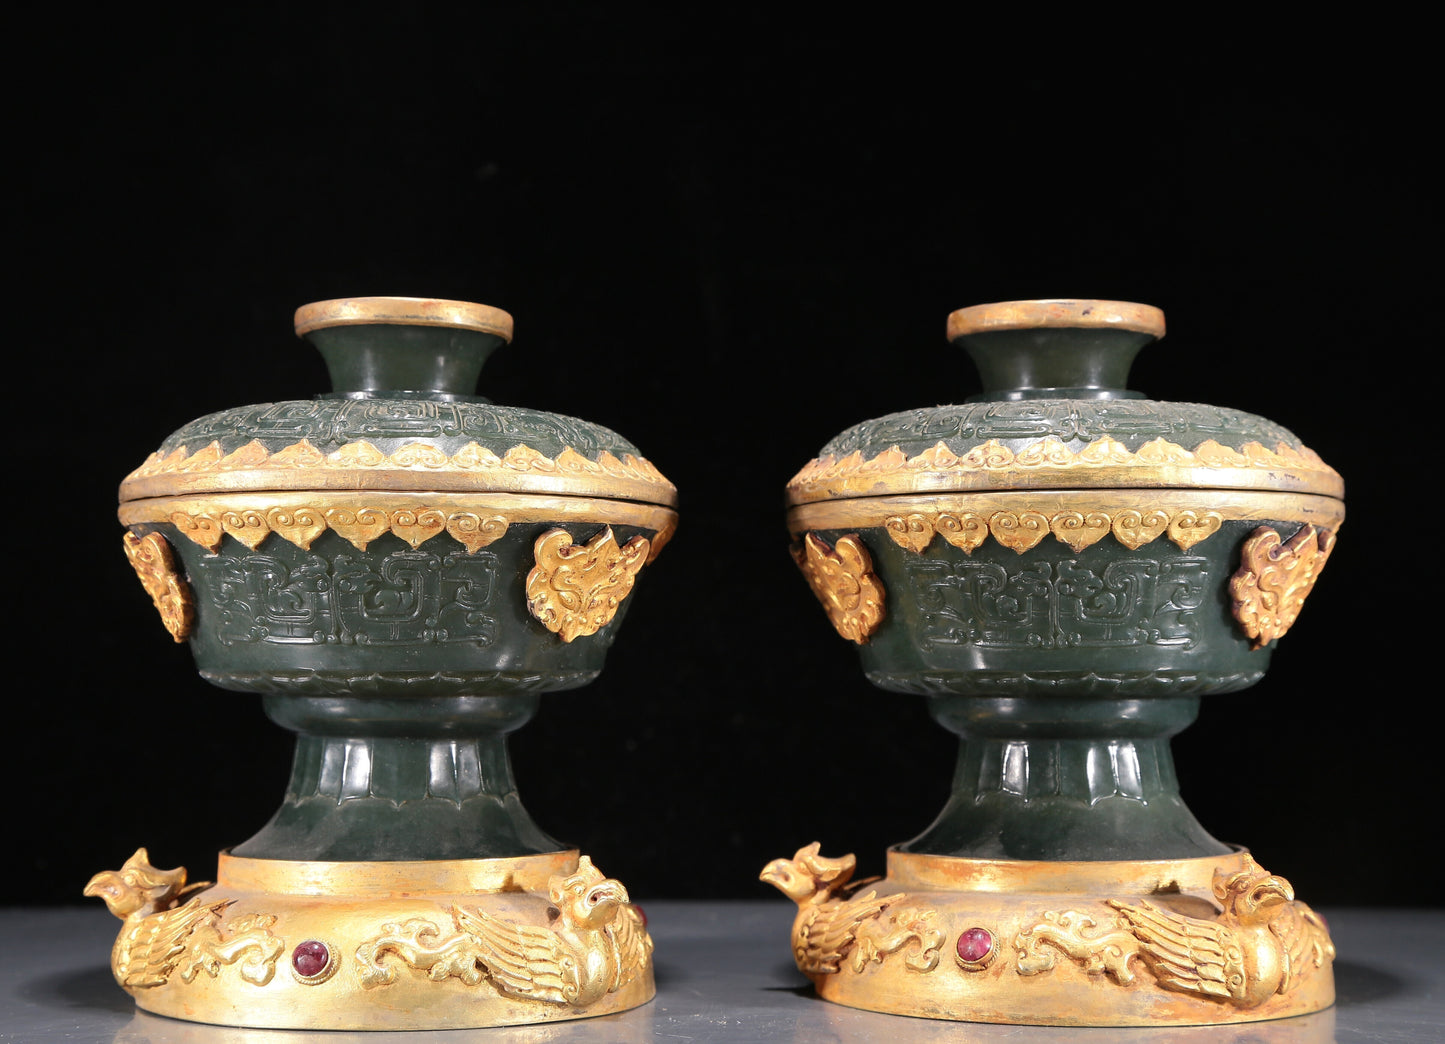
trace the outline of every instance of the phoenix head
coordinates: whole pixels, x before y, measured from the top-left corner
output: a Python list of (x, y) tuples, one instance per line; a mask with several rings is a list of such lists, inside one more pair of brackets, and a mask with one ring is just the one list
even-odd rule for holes
[(821, 843), (815, 842), (798, 850), (792, 859), (777, 859), (766, 865), (759, 879), (772, 884), (797, 903), (802, 903), (819, 896), (825, 897), (848, 882), (856, 866), (856, 858), (850, 854), (837, 859), (822, 857), (819, 853)]
[(610, 923), (619, 908), (631, 902), (626, 889), (619, 881), (607, 878), (594, 866), (589, 857), (584, 855), (580, 858), (577, 871), (565, 877), (554, 877), (549, 885), (549, 899), (559, 911), (564, 922), (573, 928), (599, 930)]
[(1258, 865), (1251, 856), (1246, 855), (1244, 869), (1231, 873), (1222, 869), (1216, 870), (1213, 883), (1214, 894), (1228, 912), (1233, 914), (1241, 925), (1258, 924), (1272, 920), (1281, 906), (1294, 900), (1294, 890), (1286, 878), (1270, 874)]
[(183, 867), (170, 870), (160, 870), (149, 863), (147, 850), (142, 846), (129, 858), (118, 871), (104, 871), (93, 876), (84, 889), (83, 895), (102, 898), (114, 915), (123, 919), (131, 914), (144, 908), (159, 909), (178, 894), (185, 885), (186, 871)]

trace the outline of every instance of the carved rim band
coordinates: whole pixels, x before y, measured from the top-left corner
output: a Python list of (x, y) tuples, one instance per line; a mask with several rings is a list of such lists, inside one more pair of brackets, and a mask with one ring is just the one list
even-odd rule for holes
[(1005, 893), (1140, 894), (1197, 889), (1208, 894), (1215, 871), (1222, 867), (1230, 871), (1246, 869), (1249, 858), (1249, 850), (1234, 845), (1232, 852), (1214, 856), (1161, 860), (1093, 861), (1037, 861), (980, 859), (905, 852), (891, 848), (887, 853), (887, 879), (903, 888), (955, 892)]
[[(1344, 502), (1330, 497), (1277, 492), (1218, 490), (1127, 490), (1015, 491), (857, 498), (794, 506), (788, 513), (788, 527), (795, 536), (806, 531), (885, 528), (898, 544), (921, 552), (943, 528), (971, 516), (979, 527), (970, 549), (991, 535), (1017, 550), (1034, 546), (1051, 532), (1060, 542), (1081, 547), (1112, 532), (1122, 542), (1134, 547), (1165, 534), (1183, 547), (1207, 538), (1224, 521), (1270, 521), (1307, 523), (1333, 531), (1345, 518)], [(1022, 546), (992, 523), (1001, 515), (1013, 516), (1015, 522), (1036, 516), (1034, 530)], [(945, 532), (946, 539), (965, 547), (956, 534)]]
[(322, 301), (307, 304), (297, 309), (294, 320), (297, 337), (301, 337), (312, 331), (334, 326), (375, 324), (436, 326), (490, 333), (511, 341), (515, 322), (510, 314), (498, 308), (478, 303), (436, 299), (401, 297), (364, 297)]
[(419, 896), (520, 891), (545, 891), (550, 876), (574, 872), (578, 866), (580, 851), (574, 849), (536, 855), (487, 859), (404, 861), (299, 861), (245, 858), (222, 852), (219, 857), (217, 886), (264, 894), (304, 896), (327, 896), (407, 893)]
[(604, 450), (595, 461), (568, 447), (554, 458), (521, 444), (500, 455), (473, 442), (451, 454), (426, 443), (409, 443), (386, 454), (365, 440), (351, 442), (327, 454), (304, 439), (274, 452), (256, 440), (226, 454), (215, 441), (195, 451), (184, 445), (163, 457), (155, 452), (120, 485), (120, 502), (157, 497), (230, 491), (301, 490), (500, 492), (609, 498), (675, 506), (677, 490), (648, 460), (627, 453), (621, 459)]
[(305, 549), (327, 529), (334, 529), (360, 548), (390, 531), (415, 546), (446, 532), (473, 551), (502, 536), (509, 525), (539, 522), (634, 526), (653, 531), (649, 561), (654, 560), (677, 526), (677, 513), (670, 508), (623, 500), (559, 496), (530, 496), (501, 493), (456, 494), (339, 492), (297, 492), (293, 493), (238, 493), (220, 496), (171, 497), (134, 501), (121, 505), (117, 515), (124, 526), (170, 523), (192, 541), (215, 552), (226, 533), (254, 549), (273, 533)]
[(811, 460), (785, 487), (789, 505), (850, 498), (976, 490), (1045, 489), (1251, 489), (1344, 497), (1344, 484), (1339, 474), (1310, 449), (1280, 443), (1272, 448), (1251, 441), (1236, 451), (1209, 438), (1191, 450), (1157, 437), (1133, 451), (1108, 435), (1075, 450), (1052, 436), (1012, 449), (995, 439), (957, 454), (942, 441), (911, 458), (895, 445), (866, 460), (859, 450), (840, 458), (830, 455)]
[(1149, 334), (1158, 339), (1165, 335), (1165, 314), (1160, 308), (1140, 303), (1089, 299), (1046, 299), (981, 304), (953, 311), (948, 317), (947, 334), (950, 341), (976, 333), (1044, 328), (1101, 329), (1118, 329)]

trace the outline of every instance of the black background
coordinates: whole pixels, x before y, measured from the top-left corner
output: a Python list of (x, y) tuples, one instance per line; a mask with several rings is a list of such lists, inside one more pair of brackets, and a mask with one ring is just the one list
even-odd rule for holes
[(1411, 869), (1414, 853), (1438, 828), (1438, 682), (1414, 675), (1432, 662), (1428, 445), (1412, 432), (1434, 391), (1433, 281), (1421, 253), (1439, 231), (1415, 142), (1427, 129), (1415, 66), (1361, 30), (1306, 41), (1260, 28), (1127, 33), (1099, 22), (858, 21), (739, 14), (716, 6), (647, 17), (585, 6), (521, 5), (449, 9), (210, 12), (171, 22), (133, 13), (11, 39), (40, 50), (46, 68), (15, 101), (27, 129), (17, 251), (32, 284), (20, 314), (9, 444), (24, 477), (9, 506), (12, 597), (7, 901), (76, 901), (87, 877), (148, 844), (153, 861), (211, 875), (217, 850), (249, 836), (272, 812), (285, 784), (291, 741), (250, 698), (209, 689), (165, 633), (121, 554), (115, 484), (183, 421), (229, 405), (310, 396), (328, 385), (318, 357), (290, 334), (294, 307), (330, 297), (391, 294), (482, 300), (516, 316), (516, 341), (489, 362), (480, 390), (497, 401), (579, 415), (622, 431), (681, 488), (682, 527), (668, 551), (644, 573), (606, 671), (589, 689), (552, 696), (512, 744), (520, 789), (537, 821), (627, 882), (635, 897), (768, 897), (759, 867), (815, 838), (880, 873), (884, 847), (920, 832), (944, 802), (955, 741), (927, 719), (922, 700), (872, 689), (789, 561), (782, 486), (839, 429), (890, 411), (963, 399), (979, 389), (973, 366), (943, 338), (946, 314), (969, 303), (1073, 295), (1151, 302), (1168, 312), (1169, 336), (1140, 355), (1131, 384), (1157, 398), (1213, 402), (1261, 413), (1291, 428), (1346, 476), (1350, 516), (1328, 571), (1260, 686), (1211, 700), (1175, 747), (1184, 795), (1212, 833), (1246, 845), (1314, 904), (1437, 903), (1432, 875)]

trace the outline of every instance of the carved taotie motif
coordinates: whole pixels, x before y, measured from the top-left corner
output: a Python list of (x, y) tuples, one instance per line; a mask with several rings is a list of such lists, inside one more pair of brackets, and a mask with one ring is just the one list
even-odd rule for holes
[(851, 854), (836, 860), (820, 856), (817, 842), (800, 849), (792, 859), (778, 859), (766, 865), (759, 878), (775, 886), (800, 906), (793, 928), (793, 951), (798, 968), (806, 974), (836, 974), (845, 961), (853, 973), (861, 973), (871, 964), (881, 964), (886, 957), (908, 948), (902, 963), (912, 971), (927, 972), (936, 968), (946, 935), (936, 924), (938, 916), (934, 910), (914, 904), (906, 893), (879, 897), (874, 889), (858, 896), (859, 886), (848, 887), (857, 862)]
[(1322, 920), (1307, 905), (1294, 900), (1294, 891), (1285, 879), (1269, 874), (1247, 856), (1244, 869), (1232, 873), (1217, 869), (1212, 889), (1223, 910), (1214, 920), (1180, 915), (1142, 899), (1137, 905), (1111, 899), (1106, 905), (1115, 913), (1095, 916), (1076, 910), (1044, 912), (1040, 921), (1019, 933), (1014, 944), (1019, 975), (1036, 975), (1053, 970), (1060, 953), (1091, 974), (1104, 974), (1123, 986), (1136, 981), (1136, 963), (1146, 967), (1159, 987), (1246, 1009), (1257, 1007), (1276, 994), (1286, 994), (1304, 978), (1333, 958), (1336, 952)]
[(620, 882), (606, 878), (583, 856), (575, 873), (551, 877), (547, 894), (556, 916), (553, 928), (518, 923), (457, 905), (451, 907), (453, 926), (446, 932), (435, 923), (421, 918), (385, 926), (357, 950), (362, 985), (370, 989), (395, 983), (400, 972), (394, 959), (438, 982), (453, 976), (471, 987), (489, 980), (503, 995), (582, 1008), (636, 980), (647, 969), (653, 946), (641, 919)]
[(1269, 526), (1259, 527), (1243, 546), (1240, 567), (1230, 581), (1234, 615), (1257, 649), (1284, 635), (1293, 624), (1326, 563), (1335, 543), (1335, 533), (1305, 523), (1288, 542), (1283, 542), (1278, 532)]
[(191, 632), (194, 620), (193, 596), (189, 587), (176, 565), (175, 557), (167, 541), (159, 533), (150, 533), (140, 537), (128, 531), (124, 535), (124, 546), (127, 557), (157, 609), (166, 628), (177, 642), (183, 642)]
[[(841, 456), (830, 451), (806, 464), (786, 486), (790, 503), (798, 504), (840, 496), (877, 495), (914, 489), (997, 489), (1005, 486), (1086, 485), (1140, 486), (1156, 484), (1158, 477), (1202, 469), (1220, 475), (1216, 482), (1239, 488), (1275, 488), (1283, 475), (1293, 487), (1340, 496), (1344, 486), (1337, 473), (1309, 449), (1280, 441), (1271, 449), (1254, 440), (1235, 450), (1209, 438), (1191, 450), (1159, 437), (1144, 443), (1134, 452), (1113, 437), (1103, 436), (1075, 451), (1051, 435), (1015, 451), (994, 437), (960, 454), (952, 451), (943, 440), (911, 457), (896, 445), (867, 459), (858, 448)], [(1158, 481), (1158, 485), (1178, 485), (1172, 481)]]
[(241, 978), (260, 987), (270, 982), (284, 945), (270, 930), (277, 918), (273, 915), (254, 913), (225, 922), (225, 914), (234, 899), (204, 900), (198, 893), (210, 887), (209, 881), (187, 885), (185, 867), (167, 871), (151, 866), (145, 848), (138, 849), (119, 871), (105, 871), (92, 877), (83, 894), (103, 898), (111, 912), (125, 922), (112, 950), (112, 970), (117, 982), (127, 989), (148, 989), (164, 985), (174, 977), (188, 984), (202, 971), (216, 979), (224, 966), (240, 963)]
[(804, 535), (802, 548), (793, 548), (794, 558), (838, 633), (857, 644), (865, 644), (884, 619), (885, 589), (874, 572), (871, 557), (861, 539), (855, 533), (840, 537), (834, 548), (811, 532)]
[(1026, 560), (1017, 567), (971, 560), (908, 559), (906, 573), (915, 603), (922, 609), (920, 641), (925, 647), (942, 648), (1055, 649), (1093, 647), (1146, 646), (1193, 648), (1199, 641), (1198, 611), (1211, 587), (1207, 559), (1191, 556), (1159, 559), (1131, 555), (1092, 569), (1071, 558), (1060, 561)]
[(575, 546), (571, 535), (561, 528), (544, 533), (534, 544), (536, 564), (527, 577), (526, 591), (530, 613), (565, 642), (596, 633), (613, 619), (621, 604), (633, 588), (636, 575), (647, 560), (651, 542), (640, 535), (619, 547), (610, 525), (585, 545)]
[(423, 550), (401, 550), (381, 556), (346, 553), (329, 557), (310, 552), (207, 556), (194, 563), (216, 638), (225, 646), (254, 644), (429, 645), (464, 642), (488, 645), (495, 641), (498, 626), (492, 606), (497, 594), (498, 558), (490, 552), (453, 551), (442, 556)]

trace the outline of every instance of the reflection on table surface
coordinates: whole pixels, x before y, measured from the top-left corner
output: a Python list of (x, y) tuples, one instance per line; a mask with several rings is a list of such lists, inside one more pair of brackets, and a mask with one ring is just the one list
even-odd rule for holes
[[(1067, 1042), (1137, 1044), (1335, 1044), (1335, 1009), (1304, 1017), (1232, 1026), (1123, 1029), (1112, 1028), (1030, 1027), (942, 1022), (856, 1011), (808, 998), (816, 1008), (792, 1017), (677, 1016), (658, 1009), (656, 1003), (621, 1015), (537, 1026), (444, 1031), (440, 1036), (444, 1041), (508, 1044), (603, 1041), (627, 1044), (660, 1041), (759, 1041), (818, 1044), (891, 1041), (948, 1044), (1060, 1044)], [(409, 1044), (438, 1034), (258, 1030), (184, 1023), (139, 1012), (113, 1038), (115, 1044)]]

